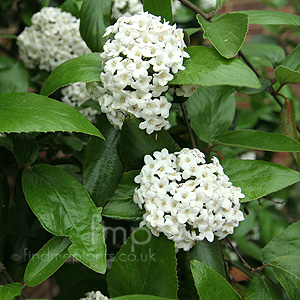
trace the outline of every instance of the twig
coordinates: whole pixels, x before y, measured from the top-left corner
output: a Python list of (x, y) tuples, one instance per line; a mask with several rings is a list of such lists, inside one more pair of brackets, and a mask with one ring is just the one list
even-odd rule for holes
[(194, 136), (192, 130), (188, 117), (185, 105), (183, 104), (185, 103), (180, 103), (181, 109), (185, 120), (186, 126), (187, 124), (188, 131), (191, 141), (191, 143), (193, 148), (197, 148), (197, 147)]
[(253, 278), (253, 274), (251, 273), (247, 270), (242, 267), (236, 263), (227, 258), (225, 258), (226, 261), (233, 266), (238, 269), (245, 273), (248, 277)]
[(188, 8), (193, 11), (197, 14), (199, 14), (204, 18), (207, 20), (209, 20), (209, 16), (207, 15), (195, 5), (191, 2), (187, 0), (179, 0), (182, 4)]

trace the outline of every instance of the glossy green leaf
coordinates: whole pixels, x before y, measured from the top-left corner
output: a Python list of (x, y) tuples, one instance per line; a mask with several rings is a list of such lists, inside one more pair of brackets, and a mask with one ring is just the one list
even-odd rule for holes
[(177, 290), (178, 286), (176, 272), (176, 264), (175, 247), (173, 242), (169, 240), (163, 235), (155, 238), (146, 227), (142, 227), (137, 231), (132, 234), (116, 255), (111, 268), (108, 272), (107, 277), (108, 287), (111, 297), (115, 297), (133, 294), (144, 294), (177, 299)]
[(111, 298), (111, 300), (171, 300), (171, 299), (163, 297), (160, 297), (148, 295), (125, 295), (127, 296), (123, 296), (115, 298)]
[(245, 296), (244, 299), (247, 300), (256, 300), (260, 299), (267, 300), (282, 300), (281, 296), (277, 291), (273, 284), (266, 278), (264, 276), (256, 275), (251, 281)]
[(107, 204), (104, 208), (102, 214), (103, 216), (112, 218), (116, 219), (137, 221), (141, 219), (145, 211), (141, 210), (137, 204), (133, 202), (134, 189), (139, 186), (134, 182), (134, 178), (141, 172), (139, 171), (131, 171), (123, 174), (123, 175), (114, 194)]
[(208, 143), (209, 142), (220, 135), (226, 132), (232, 123), (235, 113), (235, 102), (234, 89), (230, 87), (224, 87), (199, 87), (189, 99), (186, 103), (186, 106), (193, 129), (199, 138), (203, 141)]
[(27, 265), (24, 276), (24, 281), (27, 286), (35, 286), (39, 284), (45, 280), (53, 274), (56, 270), (60, 268), (63, 264), (70, 256), (68, 249), (71, 243), (68, 238), (62, 237), (53, 237), (34, 255)]
[(103, 46), (107, 39), (103, 37), (106, 29), (110, 24), (111, 10), (111, 0), (84, 0), (81, 10), (80, 21), (80, 33), (83, 39), (91, 50), (94, 52), (99, 52), (103, 50)]
[(274, 71), (276, 79), (282, 84), (293, 83), (300, 83), (300, 43), (286, 58), (282, 63), (282, 65), (278, 66)]
[(300, 152), (300, 143), (289, 137), (281, 134), (275, 133), (262, 132), (257, 130), (244, 129), (242, 130), (231, 131), (220, 136), (212, 143), (215, 145), (221, 145), (233, 147), (237, 147), (249, 149), (254, 149), (267, 151), (284, 152)]
[(242, 49), (241, 49), (243, 53), (247, 58), (252, 57), (256, 57), (270, 61), (274, 67), (275, 67), (282, 63), (282, 62), (285, 58), (285, 52), (282, 47), (278, 46), (279, 45), (267, 44), (247, 43), (242, 46)]
[(23, 174), (22, 186), (27, 201), (32, 210), (46, 230), (57, 236), (68, 236), (72, 243), (68, 250), (70, 254), (87, 266), (97, 272), (102, 273), (106, 272), (106, 248), (103, 233), (103, 226), (100, 224), (101, 218), (99, 211), (88, 194), (87, 190), (70, 175), (56, 167), (48, 165), (36, 165), (30, 170), (26, 170)]
[(233, 288), (221, 275), (211, 268), (207, 266), (201, 262), (194, 259), (191, 263), (191, 268), (196, 288), (201, 299), (202, 300), (214, 300), (218, 299), (227, 300), (240, 300), (242, 299)]
[(162, 17), (161, 21), (163, 22), (165, 20), (170, 22), (171, 25), (173, 20), (172, 15), (172, 9), (171, 0), (144, 0), (143, 3), (143, 10), (148, 12), (156, 16), (160, 16)]
[(20, 296), (22, 291), (23, 285), (22, 287), (21, 283), (15, 282), (17, 283), (13, 283), (5, 285), (0, 285), (0, 299), (7, 300), (14, 300), (16, 296)]
[(34, 163), (37, 159), (39, 155), (39, 146), (36, 140), (28, 134), (14, 134), (13, 136), (12, 134), (13, 146), (13, 152), (15, 156), (20, 164), (25, 165)]
[(260, 83), (253, 71), (238, 58), (227, 59), (219, 55), (219, 53), (215, 50), (207, 47), (197, 46), (193, 46), (185, 49), (185, 51), (189, 53), (190, 58), (185, 59), (184, 63), (185, 69), (178, 72), (170, 83), (173, 84), (189, 84), (207, 86), (225, 85), (234, 86), (242, 86), (254, 88), (260, 88)]
[(300, 257), (300, 241), (299, 237), (300, 227), (300, 221), (291, 225), (274, 238), (262, 249), (261, 254), (262, 259), (265, 263), (269, 263), (274, 260), (278, 257), (288, 255), (296, 255)]
[(204, 31), (204, 38), (208, 38), (217, 51), (225, 58), (232, 58), (236, 56), (245, 40), (248, 30), (248, 15), (241, 13), (228, 13), (221, 16), (216, 21), (210, 22), (198, 14), (197, 19), (200, 25)]
[(249, 10), (245, 11), (240, 12), (248, 14), (249, 18), (249, 23), (251, 24), (272, 25), (285, 25), (296, 26), (300, 26), (300, 16), (290, 14), (279, 11), (255, 10)]
[(28, 88), (29, 84), (29, 74), (23, 63), (19, 61), (16, 61), (10, 58), (6, 57), (0, 56), (0, 93), (22, 92), (26, 92)]
[(241, 187), (243, 195), (244, 193), (246, 197), (240, 200), (242, 202), (246, 202), (260, 198), (285, 188), (295, 183), (300, 181), (300, 173), (291, 169), (275, 164), (263, 161), (227, 159), (221, 161), (225, 174), (229, 177), (231, 182), (236, 186)]
[(58, 66), (48, 77), (40, 92), (41, 95), (47, 96), (51, 94), (61, 87), (66, 86), (71, 83), (82, 82), (91, 82), (100, 81), (100, 75), (103, 69), (102, 66), (102, 60), (100, 57), (100, 53), (91, 53), (67, 61)]
[(103, 114), (99, 125), (106, 140), (102, 140), (96, 137), (91, 137), (88, 143), (85, 154), (85, 158), (83, 166), (83, 182), (97, 206), (103, 206), (108, 199), (113, 195), (117, 187), (119, 181), (123, 173), (123, 165), (120, 159), (118, 152), (120, 137), (120, 132), (111, 125), (109, 123)]
[(145, 132), (147, 131), (139, 129), (140, 120), (133, 116), (125, 119), (122, 129), (121, 133), (120, 148), (120, 156), (122, 161), (124, 165), (127, 170), (134, 170), (141, 169), (144, 164), (144, 156), (147, 154), (153, 154), (153, 152), (166, 148), (171, 152), (174, 152), (176, 149), (175, 143), (167, 131), (163, 130), (155, 132), (149, 135)]
[(91, 122), (78, 112), (68, 105), (47, 97), (31, 93), (9, 93), (9, 94), (0, 94), (0, 132), (14, 133), (27, 132), (52, 132), (56, 131), (79, 132), (97, 136), (99, 137), (103, 137), (97, 128), (93, 126)]
[(277, 258), (271, 262), (272, 267), (274, 274), (285, 290), (288, 295), (290, 300), (300, 300), (300, 294), (299, 292), (300, 288), (300, 256), (288, 255), (282, 256)]

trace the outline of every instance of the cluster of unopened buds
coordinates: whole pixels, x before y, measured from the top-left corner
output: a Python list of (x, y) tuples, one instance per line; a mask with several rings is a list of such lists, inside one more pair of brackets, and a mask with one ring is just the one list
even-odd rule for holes
[(234, 229), (244, 217), (240, 207), (239, 199), (244, 197), (239, 187), (235, 187), (224, 173), (223, 169), (216, 157), (212, 157), (212, 163), (207, 164), (203, 153), (196, 149), (189, 149), (185, 148), (173, 155), (166, 149), (154, 152), (153, 157), (147, 154), (144, 159), (145, 163), (139, 175), (135, 178), (135, 182), (141, 185), (134, 192), (134, 202), (146, 210), (140, 226), (146, 225), (156, 237), (163, 232), (169, 240), (173, 240), (177, 249), (189, 250), (195, 242), (206, 238), (210, 242), (214, 241), (214, 236), (221, 239), (232, 233)]
[(183, 38), (183, 33), (182, 29), (177, 29), (175, 24), (171, 26), (168, 22), (160, 23), (161, 18), (145, 12), (129, 17), (120, 17), (115, 24), (107, 28), (104, 37), (113, 34), (114, 38), (106, 42), (104, 46), (104, 52), (100, 55), (103, 61), (103, 71), (100, 76), (102, 81), (87, 84), (87, 89), (92, 98), (99, 100), (102, 112), (107, 114), (107, 118), (116, 128), (121, 129), (125, 118), (124, 112), (130, 113), (141, 119), (140, 129), (145, 129), (148, 134), (160, 130), (169, 124), (167, 120), (171, 105), (168, 101), (166, 95), (168, 88), (168, 84), (177, 72), (184, 69), (183, 62), (183, 57), (190, 57), (184, 50), (185, 44)]
[(100, 291), (95, 291), (97, 292), (92, 291), (87, 293), (85, 298), (81, 298), (80, 300), (109, 300), (109, 298), (108, 298), (101, 293)]

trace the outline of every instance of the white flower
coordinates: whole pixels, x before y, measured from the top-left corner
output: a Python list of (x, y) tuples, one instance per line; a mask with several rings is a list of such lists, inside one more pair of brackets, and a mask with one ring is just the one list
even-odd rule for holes
[(103, 295), (100, 291), (95, 291), (97, 292), (92, 291), (87, 293), (85, 298), (81, 298), (80, 300), (110, 300), (110, 299)]
[(141, 186), (135, 190), (134, 201), (140, 208), (144, 207), (146, 211), (140, 226), (146, 225), (156, 236), (162, 231), (169, 239), (174, 241), (176, 248), (188, 251), (196, 241), (206, 239), (212, 243), (215, 235), (220, 239), (232, 233), (234, 229), (245, 218), (240, 210), (239, 199), (244, 197), (239, 187), (234, 187), (225, 174), (217, 158), (213, 158), (213, 163), (206, 164), (204, 154), (197, 149), (185, 148), (174, 154), (169, 154), (168, 150), (155, 151), (152, 156), (146, 155), (144, 159), (145, 163), (139, 175), (135, 177), (135, 182)]

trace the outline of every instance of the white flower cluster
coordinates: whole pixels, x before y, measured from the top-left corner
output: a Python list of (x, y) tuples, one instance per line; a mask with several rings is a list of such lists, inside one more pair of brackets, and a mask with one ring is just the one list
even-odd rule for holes
[(204, 154), (197, 149), (189, 149), (185, 148), (174, 154), (169, 154), (167, 149), (154, 152), (153, 157), (147, 154), (144, 159), (145, 163), (139, 175), (134, 180), (141, 186), (134, 191), (134, 202), (138, 204), (140, 208), (144, 207), (146, 211), (140, 226), (146, 225), (156, 237), (161, 232), (165, 234), (167, 238), (174, 241), (177, 249), (189, 250), (196, 241), (206, 239), (212, 243), (215, 236), (221, 239), (232, 233), (234, 228), (238, 226), (239, 221), (245, 220), (240, 209), (239, 199), (244, 197), (239, 187), (233, 186), (216, 157), (212, 158), (212, 163), (206, 164)]
[(69, 13), (61, 11), (61, 9), (52, 7), (44, 7), (41, 11), (33, 15), (31, 20), (33, 24), (29, 27), (26, 27), (22, 33), (18, 36), (17, 43), (19, 47), (20, 57), (26, 67), (31, 68), (37, 67), (42, 70), (51, 71), (65, 61), (91, 52), (81, 37), (79, 31), (79, 19), (76, 18)]
[[(87, 92), (86, 88), (86, 84), (81, 82), (77, 82), (79, 83), (70, 84), (69, 86), (65, 87), (61, 90), (62, 96), (62, 102), (72, 107), (81, 107), (81, 105), (85, 102), (90, 99), (90, 95)], [(98, 111), (97, 110), (90, 107), (80, 109), (80, 112), (88, 119), (92, 122), (95, 122)]]
[(168, 89), (168, 83), (178, 71), (184, 69), (183, 62), (183, 57), (190, 57), (183, 49), (185, 46), (182, 29), (176, 29), (176, 25), (171, 26), (168, 22), (161, 23), (160, 18), (145, 12), (129, 17), (121, 17), (114, 25), (107, 28), (104, 36), (114, 34), (114, 38), (106, 42), (104, 46), (104, 51), (101, 55), (104, 70), (101, 74), (101, 83), (97, 83), (87, 84), (88, 91), (94, 99), (98, 99), (101, 107), (102, 112), (106, 113), (109, 120), (113, 125), (120, 129), (125, 118), (123, 111), (133, 114), (137, 117), (145, 120), (139, 124), (140, 129), (145, 129), (148, 134), (159, 130), (170, 123), (165, 119), (168, 118), (171, 105), (165, 96)]
[(110, 300), (110, 299), (103, 295), (100, 291), (95, 291), (97, 292), (92, 291), (87, 293), (85, 298), (81, 298), (80, 300)]

